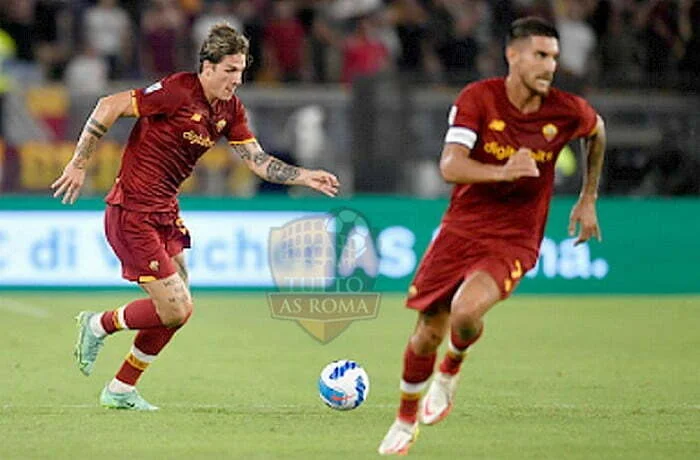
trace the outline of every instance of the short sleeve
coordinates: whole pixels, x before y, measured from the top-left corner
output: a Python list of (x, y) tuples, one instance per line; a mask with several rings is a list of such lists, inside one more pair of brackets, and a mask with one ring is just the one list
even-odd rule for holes
[(158, 114), (162, 114), (171, 115), (181, 106), (183, 98), (183, 90), (182, 85), (178, 79), (172, 76), (156, 82), (145, 88), (135, 89), (131, 91), (132, 103), (136, 115), (140, 117), (145, 117)]
[(252, 142), (256, 140), (248, 125), (248, 121), (245, 108), (239, 99), (235, 98), (234, 105), (233, 122), (230, 126), (226, 136), (230, 144), (242, 144)]
[(586, 100), (577, 96), (575, 99), (579, 116), (579, 124), (573, 138), (588, 137), (594, 134), (597, 127), (597, 113)]
[(478, 132), (482, 124), (483, 114), (483, 105), (478, 96), (478, 92), (473, 85), (469, 85), (460, 93), (451, 108), (448, 118), (449, 126), (445, 138), (445, 143), (455, 143), (462, 144), (471, 150), (474, 146), (478, 137)]

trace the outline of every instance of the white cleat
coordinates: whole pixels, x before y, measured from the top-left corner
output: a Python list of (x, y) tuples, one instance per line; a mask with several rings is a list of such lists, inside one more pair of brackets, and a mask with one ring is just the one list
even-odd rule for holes
[(419, 418), (422, 424), (432, 425), (437, 423), (447, 417), (452, 409), (457, 386), (459, 378), (459, 374), (453, 375), (438, 372), (431, 383), (428, 391), (420, 401), (419, 412)]
[(392, 425), (378, 448), (378, 453), (382, 455), (406, 455), (418, 436), (419, 431), (417, 422), (413, 424), (403, 421), (397, 418)]

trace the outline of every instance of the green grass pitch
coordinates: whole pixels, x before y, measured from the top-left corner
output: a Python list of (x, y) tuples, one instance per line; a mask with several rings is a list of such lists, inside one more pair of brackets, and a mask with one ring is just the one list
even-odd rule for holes
[[(293, 322), (272, 319), (263, 293), (248, 294), (195, 292), (196, 314), (146, 373), (139, 387), (146, 399), (162, 408), (158, 413), (135, 413), (104, 410), (97, 405), (98, 392), (114, 373), (128, 349), (133, 333), (120, 333), (107, 341), (91, 378), (80, 375), (70, 356), (75, 336), (73, 317), (78, 310), (113, 308), (141, 294), (137, 291), (103, 292), (0, 292), (0, 458), (119, 458), (350, 459), (376, 458), (376, 448), (394, 416), (403, 349), (416, 317), (403, 307), (401, 296), (384, 295), (377, 319), (356, 322), (326, 346), (317, 342)], [(465, 365), (455, 411), (437, 427), (424, 427), (409, 456), (428, 459), (700, 459), (700, 297), (576, 297), (516, 296), (488, 313), (485, 333)], [(366, 404), (352, 412), (336, 412), (322, 405), (316, 391), (318, 372), (327, 362), (337, 358), (355, 358), (368, 370), (372, 386)]]

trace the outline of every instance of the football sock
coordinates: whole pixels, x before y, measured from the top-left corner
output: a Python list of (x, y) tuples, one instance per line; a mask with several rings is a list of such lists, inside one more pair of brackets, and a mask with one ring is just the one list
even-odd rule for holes
[[(168, 343), (179, 328), (167, 328), (161, 325), (160, 327), (141, 330), (137, 333), (130, 351), (116, 375), (114, 379), (125, 385), (120, 392), (132, 391), (142, 373), (155, 359), (158, 354)], [(119, 392), (112, 389), (111, 383), (109, 390)], [(115, 389), (119, 388), (115, 383)]]
[(123, 329), (146, 329), (162, 327), (163, 325), (157, 313), (155, 305), (151, 299), (146, 298), (133, 301), (124, 306), (112, 311), (106, 311), (99, 316), (100, 322), (99, 326), (90, 322), (91, 330), (98, 336), (108, 335)]
[(128, 393), (135, 390), (135, 386), (126, 384), (122, 382), (115, 378), (113, 378), (110, 382), (108, 386), (108, 390), (113, 393)]
[(451, 333), (448, 349), (444, 357), (439, 366), (440, 372), (452, 375), (456, 375), (459, 371), (462, 363), (467, 354), (468, 348), (480, 339), (483, 332), (483, 322), (481, 328), (475, 336), (468, 340), (462, 339), (458, 333), (453, 329)]
[(435, 352), (425, 355), (419, 355), (414, 352), (409, 341), (404, 354), (404, 366), (402, 378), (400, 385), (401, 395), (398, 417), (403, 421), (410, 423), (415, 423), (417, 419), (418, 406), (421, 394), (433, 372), (436, 356)]

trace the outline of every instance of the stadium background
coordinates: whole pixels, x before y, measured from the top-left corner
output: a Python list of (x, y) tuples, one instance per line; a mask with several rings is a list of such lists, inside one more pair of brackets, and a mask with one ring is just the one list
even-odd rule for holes
[[(687, 254), (700, 254), (698, 239), (688, 237), (700, 231), (697, 196), (700, 191), (699, 113), (697, 96), (700, 1), (477, 1), (473, 0), (253, 1), (35, 1), (3, 1), (0, 17), (2, 88), (0, 178), (2, 215), (0, 233), (0, 285), (121, 285), (116, 267), (106, 247), (95, 248), (100, 230), (99, 213), (71, 213), (79, 209), (99, 211), (99, 202), (113, 182), (131, 120), (118, 122), (101, 145), (90, 167), (83, 203), (73, 208), (58, 207), (47, 198), (47, 188), (71, 155), (80, 129), (100, 94), (147, 84), (172, 71), (195, 68), (197, 45), (210, 25), (224, 20), (242, 29), (251, 38), (253, 62), (239, 94), (249, 110), (252, 128), (266, 150), (294, 164), (330, 169), (342, 179), (341, 200), (320, 202), (306, 191), (262, 183), (229, 154), (223, 142), (202, 158), (193, 178), (184, 186), (183, 197), (198, 198), (182, 208), (195, 236), (192, 285), (245, 288), (271, 286), (264, 238), (270, 226), (283, 224), (284, 214), (274, 221), (257, 212), (282, 208), (288, 212), (352, 207), (367, 215), (379, 237), (386, 228), (381, 287), (402, 292), (444, 209), (449, 186), (442, 182), (436, 167), (449, 106), (462, 85), (476, 78), (504, 73), (501, 39), (508, 23), (520, 14), (538, 14), (555, 21), (560, 30), (562, 54), (557, 85), (586, 96), (607, 121), (608, 147), (601, 189), (601, 218), (606, 242), (572, 250), (565, 234), (567, 207), (581, 184), (578, 145), (573, 143), (562, 155), (557, 168), (557, 194), (544, 247), (544, 267), (521, 287), (524, 292), (696, 292), (700, 285)], [(204, 209), (221, 213), (197, 214)]]
[[(698, 380), (700, 213), (700, 96), (700, 0), (306, 0), (176, 1), (0, 0), (0, 287), (0, 396), (0, 458), (123, 457), (126, 448), (132, 458), (370, 458), (392, 417), (402, 349), (415, 317), (401, 308), (410, 277), (445, 208), (449, 189), (439, 178), (436, 166), (450, 104), (463, 84), (480, 77), (503, 74), (502, 37), (511, 19), (531, 12), (555, 20), (561, 34), (562, 58), (556, 84), (587, 97), (607, 122), (608, 146), (598, 208), (604, 240), (573, 249), (565, 231), (580, 182), (579, 145), (570, 145), (557, 166), (556, 194), (539, 264), (512, 299), (489, 314), (488, 334), (473, 357), (454, 415), (437, 430), (427, 430), (412, 452), (425, 458), (446, 458), (467, 448), (472, 458), (699, 458)], [(239, 27), (251, 38), (254, 61), (239, 94), (249, 111), (252, 126), (265, 149), (291, 163), (336, 171), (342, 182), (341, 196), (333, 201), (301, 190), (260, 183), (220, 145), (204, 156), (182, 195), (183, 216), (195, 235), (190, 260), (197, 314), (143, 381), (142, 392), (165, 410), (144, 420), (103, 413), (95, 403), (100, 384), (108, 379), (132, 337), (123, 333), (104, 349), (94, 380), (79, 377), (69, 356), (74, 332), (69, 319), (79, 310), (112, 308), (142, 294), (119, 278), (119, 268), (102, 236), (102, 198), (112, 184), (131, 121), (122, 119), (113, 127), (93, 159), (84, 196), (71, 208), (51, 199), (48, 187), (71, 155), (81, 127), (100, 94), (148, 84), (174, 70), (195, 70), (196, 44), (210, 25), (221, 19)], [(372, 226), (381, 259), (376, 289), (383, 293), (378, 318), (355, 323), (324, 347), (291, 322), (271, 320), (263, 291), (273, 290), (267, 262), (267, 236), (270, 229), (312, 212), (329, 212), (347, 206), (365, 215)], [(359, 359), (371, 374), (372, 390), (366, 407), (342, 416), (323, 409), (314, 391), (318, 371), (330, 360), (342, 357)]]

